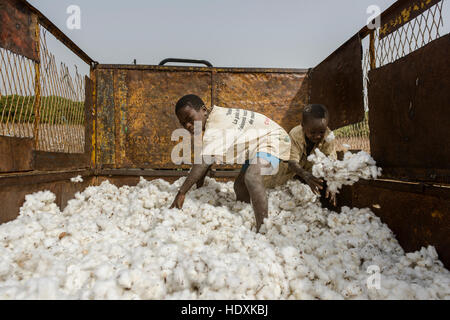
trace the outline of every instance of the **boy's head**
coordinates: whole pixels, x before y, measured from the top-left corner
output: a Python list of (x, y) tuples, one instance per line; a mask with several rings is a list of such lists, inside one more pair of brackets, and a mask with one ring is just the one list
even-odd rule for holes
[(207, 109), (204, 103), (201, 98), (196, 95), (190, 94), (182, 97), (176, 104), (175, 108), (175, 112), (179, 121), (182, 126), (192, 134), (194, 134), (194, 121), (202, 121), (202, 129), (203, 131), (206, 123), (207, 113)]
[(320, 142), (324, 137), (327, 129), (329, 117), (327, 108), (323, 105), (319, 104), (311, 104), (306, 106), (303, 110), (302, 126), (304, 131), (305, 135), (311, 142), (316, 143)]

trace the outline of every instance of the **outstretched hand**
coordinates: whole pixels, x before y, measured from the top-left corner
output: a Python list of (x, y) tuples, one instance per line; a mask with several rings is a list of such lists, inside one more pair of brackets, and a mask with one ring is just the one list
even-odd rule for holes
[(185, 198), (185, 194), (178, 192), (170, 208), (171, 209), (177, 207), (175, 208), (181, 209), (184, 203)]
[(328, 190), (327, 188), (326, 193), (326, 194), (325, 198), (329, 198), (330, 202), (336, 207), (336, 193)]
[(320, 194), (320, 190), (322, 190), (323, 186), (322, 187), (323, 181), (323, 180), (319, 178), (315, 177), (310, 173), (305, 173), (303, 177), (305, 181), (310, 187), (313, 192), (318, 195)]

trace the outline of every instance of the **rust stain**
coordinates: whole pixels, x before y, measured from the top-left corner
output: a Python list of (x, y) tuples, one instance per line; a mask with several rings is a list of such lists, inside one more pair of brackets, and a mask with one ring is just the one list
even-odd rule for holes
[(113, 71), (105, 70), (97, 70), (97, 128), (97, 144), (98, 162), (99, 166), (106, 165), (112, 165), (115, 161), (115, 134), (114, 111), (115, 107), (114, 102)]
[(430, 8), (442, 0), (417, 0), (415, 1), (405, 1), (403, 5), (400, 5), (387, 15), (381, 16), (380, 27), (380, 39), (382, 39), (395, 31)]
[(337, 128), (362, 121), (364, 117), (364, 110), (362, 58), (362, 51), (361, 40), (357, 34), (334, 52), (317, 66), (312, 69), (309, 75), (310, 89), (309, 103), (318, 103), (326, 105), (330, 114), (330, 118), (329, 127), (333, 130)]
[(181, 68), (177, 67), (151, 68), (131, 68), (126, 66), (107, 69), (105, 65), (96, 71), (97, 90), (97, 148), (99, 165), (105, 168), (155, 168), (162, 169), (189, 168), (189, 165), (178, 166), (171, 162), (171, 151), (178, 141), (171, 141), (172, 132), (176, 129), (181, 128), (174, 112), (174, 106), (178, 99), (187, 94), (196, 94), (201, 97), (207, 106), (211, 106), (214, 96), (214, 104), (226, 107), (237, 107), (256, 111), (264, 114), (276, 121), (288, 131), (301, 122), (301, 112), (308, 99), (308, 87), (306, 81), (306, 71), (288, 72), (269, 69), (266, 73), (261, 69), (241, 69), (237, 70), (209, 68), (205, 71), (201, 68)]
[(20, 138), (12, 137), (0, 136), (0, 173), (6, 172), (29, 171), (33, 169), (33, 139), (31, 138)]
[(241, 73), (219, 72), (215, 75), (214, 90), (215, 100), (217, 105), (230, 108), (240, 108), (255, 111), (263, 114), (270, 118), (282, 126), (288, 132), (301, 122), (301, 113), (307, 101), (307, 90), (305, 83), (306, 73), (286, 73)]
[(370, 104), (369, 113), (370, 139), (370, 147), (372, 156), (386, 172), (390, 172), (392, 177), (400, 179), (405, 175), (407, 179), (412, 181), (417, 180), (444, 182), (449, 180), (450, 172), (450, 136), (447, 131), (450, 126), (450, 112), (448, 106), (450, 99), (450, 91), (441, 89), (450, 87), (450, 65), (442, 61), (448, 61), (448, 53), (450, 49), (450, 33), (431, 42), (425, 46), (388, 65), (369, 71), (369, 82), (368, 93)]
[(443, 219), (443, 217), (444, 217), (442, 213), (437, 210), (434, 210), (431, 214), (432, 217), (434, 218)]
[(12, 0), (3, 0), (0, 4), (0, 19), (1, 23), (0, 34), (0, 46), (13, 52), (38, 62), (40, 61), (38, 49), (38, 42), (36, 36), (38, 23), (37, 22), (37, 16), (31, 12), (27, 6), (22, 1)]
[(119, 168), (123, 167), (125, 162), (129, 164), (126, 158), (126, 138), (127, 126), (126, 122), (127, 112), (127, 90), (128, 90), (126, 78), (127, 74), (125, 70), (116, 70), (114, 73), (114, 78), (115, 120), (115, 141), (116, 139), (115, 148), (115, 167)]
[(97, 94), (97, 86), (96, 73), (91, 67), (90, 73), (90, 77), (92, 80), (92, 100), (93, 98), (92, 105), (92, 129), (91, 142), (92, 146), (91, 153), (91, 165), (94, 169), (95, 168), (97, 163), (96, 158), (97, 155), (96, 150), (96, 126), (97, 120), (96, 122), (97, 113), (96, 109), (97, 103), (96, 104), (97, 98), (96, 100)]
[(131, 167), (146, 168), (177, 168), (181, 167), (171, 163), (171, 152), (176, 143), (171, 140), (172, 131), (181, 127), (174, 112), (175, 103), (184, 95), (190, 93), (199, 95), (208, 107), (211, 103), (211, 77), (209, 72), (163, 72), (131, 70), (127, 70), (127, 108), (125, 112), (125, 123), (127, 130), (124, 136), (125, 154), (125, 159)]
[[(352, 206), (360, 208), (367, 207), (374, 203), (380, 204), (381, 209), (373, 212), (381, 218), (382, 222), (387, 224), (392, 231), (404, 250), (409, 251), (419, 250), (423, 245), (430, 244), (435, 246), (440, 258), (448, 268), (450, 265), (450, 239), (448, 235), (450, 232), (450, 190), (444, 187), (433, 187), (440, 189), (441, 196), (433, 196), (425, 194), (427, 190), (422, 191), (413, 185), (407, 185), (401, 181), (397, 182), (393, 181), (387, 182), (382, 185), (374, 181), (369, 181), (364, 184), (358, 183), (351, 187), (353, 191)], [(358, 197), (354, 197), (357, 193)], [(447, 197), (442, 195), (447, 194)]]

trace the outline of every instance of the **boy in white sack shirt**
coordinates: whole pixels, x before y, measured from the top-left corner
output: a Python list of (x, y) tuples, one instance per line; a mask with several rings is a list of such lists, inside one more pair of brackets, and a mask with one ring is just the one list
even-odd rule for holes
[(181, 125), (194, 136), (194, 125), (201, 125), (201, 130), (195, 130), (195, 134), (203, 133), (202, 144), (202, 162), (194, 164), (171, 206), (181, 209), (184, 203), (185, 195), (192, 186), (197, 183), (197, 187), (201, 186), (208, 171), (213, 163), (222, 164), (244, 164), (234, 184), (234, 188), (237, 200), (251, 203), (254, 211), (256, 222), (256, 231), (258, 232), (263, 221), (268, 215), (268, 201), (263, 181), (263, 175), (276, 174), (280, 162), (289, 160), (291, 143), (289, 136), (283, 128), (273, 121), (262, 114), (248, 110), (215, 106), (208, 110), (201, 98), (195, 95), (186, 95), (177, 102), (175, 111)]

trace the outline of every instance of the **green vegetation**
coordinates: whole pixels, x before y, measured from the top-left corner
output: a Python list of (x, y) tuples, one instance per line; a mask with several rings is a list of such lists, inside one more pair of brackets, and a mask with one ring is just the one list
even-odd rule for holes
[[(75, 125), (84, 123), (84, 102), (76, 102), (62, 97), (54, 96), (44, 96), (40, 98), (40, 123), (49, 123), (53, 120), (53, 124), (73, 124)], [(33, 104), (35, 97), (31, 96), (7, 95), (9, 96), (0, 96), (0, 119), (3, 114), (3, 123), (6, 123), (9, 115), (9, 122), (12, 122), (15, 115), (14, 123), (18, 123), (20, 117), (20, 122), (34, 122), (35, 117)]]
[(351, 137), (355, 136), (364, 137), (368, 137), (369, 135), (368, 114), (368, 112), (365, 112), (364, 120), (361, 122), (353, 124), (334, 130), (334, 133), (337, 138), (342, 137)]

